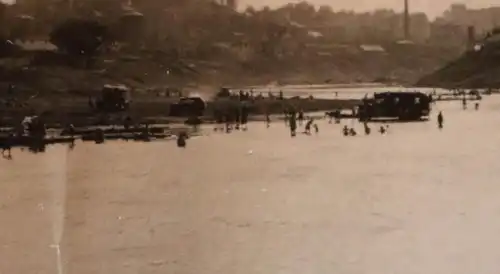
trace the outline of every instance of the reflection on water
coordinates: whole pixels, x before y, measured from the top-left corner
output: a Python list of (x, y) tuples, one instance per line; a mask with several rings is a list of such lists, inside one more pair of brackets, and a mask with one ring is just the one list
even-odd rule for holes
[(318, 120), (321, 130), (318, 135), (291, 137), (283, 122), (273, 123), (268, 129), (264, 123), (250, 124), (248, 132), (218, 133), (192, 139), (186, 149), (177, 149), (175, 142), (130, 143), (110, 142), (105, 145), (78, 143), (72, 152), (67, 146), (48, 146), (45, 153), (33, 154), (13, 150), (13, 161), (0, 161), (0, 259), (0, 273), (56, 273), (58, 269), (54, 241), (59, 241), (62, 267), (65, 273), (253, 273), (473, 273), (497, 273), (500, 223), (496, 217), (500, 209), (498, 180), (499, 172), (497, 141), (500, 132), (499, 99), (492, 97), (482, 103), (481, 110), (462, 110), (460, 101), (436, 104), (434, 114), (441, 109), (446, 118), (446, 127), (440, 132), (434, 116), (430, 122), (393, 124), (386, 135), (374, 134), (346, 138), (340, 135), (345, 123), (362, 132), (363, 124), (344, 121), (338, 125)]

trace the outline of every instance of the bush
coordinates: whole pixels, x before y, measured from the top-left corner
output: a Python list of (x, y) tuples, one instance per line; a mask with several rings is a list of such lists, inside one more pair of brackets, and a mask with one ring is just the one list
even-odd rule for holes
[(63, 51), (71, 55), (92, 57), (96, 55), (103, 46), (109, 39), (109, 35), (108, 28), (98, 22), (94, 21), (78, 19), (69, 19), (56, 27), (50, 34), (50, 41), (59, 48), (59, 50)]

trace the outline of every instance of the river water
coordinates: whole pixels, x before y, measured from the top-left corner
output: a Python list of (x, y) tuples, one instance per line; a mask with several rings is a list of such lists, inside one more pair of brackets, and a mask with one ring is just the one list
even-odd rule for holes
[[(440, 102), (433, 110), (442, 110), (445, 117), (445, 129), (439, 132), (435, 121), (391, 125), (388, 135), (341, 137), (341, 126), (319, 121), (320, 134), (311, 136), (300, 135), (292, 140), (283, 122), (276, 122), (268, 129), (261, 123), (250, 124), (249, 131), (230, 134), (214, 133), (189, 140), (187, 149), (178, 149), (173, 142), (88, 144), (78, 143), (72, 152), (65, 146), (50, 146), (44, 154), (35, 154), (13, 150), (13, 160), (0, 160), (0, 273), (58, 273), (57, 244), (61, 252), (61, 273), (127, 273), (232, 274), (306, 273), (387, 274), (498, 273), (500, 218), (500, 170), (498, 140), (500, 133), (500, 97), (485, 97), (479, 111), (461, 109), (461, 102)], [(361, 124), (343, 121), (356, 126), (361, 133)]]

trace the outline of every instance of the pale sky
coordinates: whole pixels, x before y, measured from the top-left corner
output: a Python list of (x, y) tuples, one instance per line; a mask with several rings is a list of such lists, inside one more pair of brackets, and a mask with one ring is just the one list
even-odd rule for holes
[[(439, 15), (449, 7), (453, 3), (464, 3), (470, 8), (478, 8), (494, 6), (500, 6), (500, 0), (409, 0), (411, 12), (422, 11), (433, 17)], [(388, 8), (396, 10), (402, 10), (404, 1), (402, 0), (308, 0), (307, 2), (317, 5), (330, 5), (335, 10), (346, 10), (365, 11), (380, 8)], [(292, 2), (301, 2), (298, 0), (293, 1), (291, 0), (238, 0), (239, 7), (244, 9), (246, 6), (251, 5), (257, 8), (260, 8), (267, 5), (273, 8)]]

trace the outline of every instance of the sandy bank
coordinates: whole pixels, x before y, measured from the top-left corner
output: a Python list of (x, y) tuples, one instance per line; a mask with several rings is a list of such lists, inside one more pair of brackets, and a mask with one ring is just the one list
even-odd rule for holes
[[(155, 98), (140, 98), (133, 101), (128, 111), (110, 114), (97, 113), (92, 111), (88, 106), (88, 101), (82, 98), (78, 99), (64, 100), (47, 100), (39, 99), (31, 101), (26, 106), (10, 107), (2, 107), (0, 110), (0, 126), (6, 127), (18, 125), (25, 116), (32, 115), (39, 115), (43, 116), (47, 124), (53, 127), (60, 127), (68, 124), (72, 124), (78, 127), (96, 125), (121, 124), (124, 117), (130, 116), (134, 122), (139, 123), (147, 122), (150, 123), (181, 123), (186, 120), (186, 117), (170, 117), (170, 107), (173, 102), (171, 99)], [(350, 109), (360, 102), (359, 100), (347, 99), (301, 99), (295, 98), (282, 100), (272, 99), (263, 99), (254, 101), (249, 103), (251, 107), (251, 120), (266, 113), (273, 114), (282, 114), (284, 110), (291, 107), (306, 112), (310, 112), (327, 111), (337, 109)], [(207, 108), (201, 120), (208, 123), (213, 121), (215, 109), (223, 108), (235, 103), (227, 101), (211, 101), (207, 103)]]

